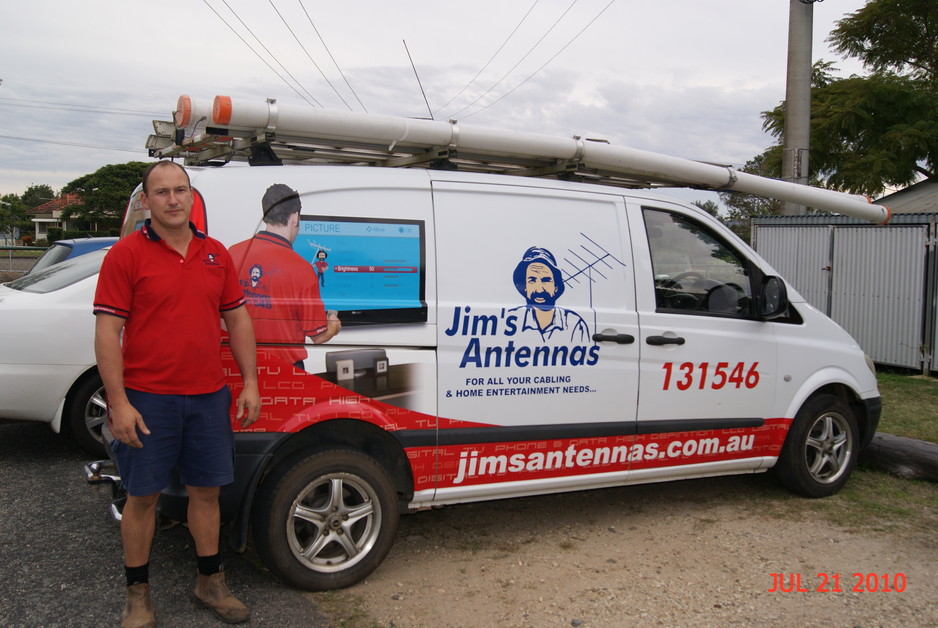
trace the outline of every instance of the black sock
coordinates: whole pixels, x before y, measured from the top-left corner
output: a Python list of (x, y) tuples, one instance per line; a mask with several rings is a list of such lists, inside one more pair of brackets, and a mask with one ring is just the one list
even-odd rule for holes
[(125, 575), (128, 588), (129, 587), (138, 584), (143, 584), (148, 583), (148, 571), (149, 563), (143, 564), (145, 565), (134, 567), (129, 567), (125, 565)]
[(220, 553), (217, 553), (211, 556), (197, 556), (197, 560), (198, 572), (203, 575), (209, 576), (221, 571), (221, 560)]

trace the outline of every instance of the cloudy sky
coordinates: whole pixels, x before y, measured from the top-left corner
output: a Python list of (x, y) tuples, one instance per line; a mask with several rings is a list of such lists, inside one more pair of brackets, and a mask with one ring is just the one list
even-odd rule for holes
[[(0, 4), (0, 194), (23, 192), (30, 184), (48, 184), (58, 191), (64, 184), (105, 164), (148, 159), (143, 145), (155, 119), (169, 120), (180, 94), (210, 102), (217, 93), (259, 102), (270, 96), (285, 104), (407, 116), (428, 116), (428, 110), (408, 57), (408, 49), (436, 119), (458, 118), (462, 124), (608, 139), (614, 143), (686, 158), (741, 165), (772, 143), (761, 129), (760, 113), (784, 100), (789, 0), (475, 0), (468, 2), (409, 0), (163, 0), (154, 3), (141, 0), (33, 0)], [(837, 20), (862, 7), (865, 0), (828, 0), (814, 4), (814, 58), (835, 61), (843, 76), (861, 72), (861, 67), (832, 53), (824, 42)]]

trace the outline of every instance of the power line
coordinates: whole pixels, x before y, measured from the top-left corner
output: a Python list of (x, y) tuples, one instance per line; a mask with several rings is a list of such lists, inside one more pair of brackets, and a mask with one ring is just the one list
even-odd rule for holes
[(137, 154), (143, 153), (143, 149), (134, 149), (114, 147), (103, 146), (80, 143), (38, 139), (4, 135), (0, 135), (0, 138), (21, 141), (78, 147), (96, 149), (117, 151), (126, 152), (131, 152)]
[(513, 66), (497, 81), (487, 90), (470, 104), (465, 106), (450, 117), (453, 118), (458, 118), (461, 113), (469, 109), (490, 93), (516, 69), (540, 44), (554, 29), (563, 19), (577, 3), (580, 0), (574, 0), (570, 5), (551, 26), (538, 40), (522, 57), (517, 63)]
[(322, 44), (336, 68), (342, 77), (345, 83), (365, 112), (367, 113), (367, 109), (350, 84), (346, 76), (338, 64), (312, 20), (311, 17), (303, 4), (302, 0), (297, 0), (306, 15), (309, 22), (319, 38)]
[[(225, 5), (257, 42), (291, 79), (318, 105), (323, 106), (319, 102), (303, 85), (279, 60), (266, 46), (247, 24), (241, 18), (238, 13), (234, 11), (226, 0), (221, 0)], [(307, 99), (307, 103), (311, 104)]]
[[(203, 0), (204, 4), (210, 8), (216, 15), (248, 48), (252, 52), (279, 78), (303, 100), (312, 105), (308, 98), (301, 93), (295, 86), (291, 84), (265, 59), (234, 29), (216, 9), (209, 4), (208, 0)], [(310, 98), (319, 106), (323, 106), (310, 94)], [(237, 14), (235, 14), (236, 18)], [(249, 33), (250, 29), (248, 29)]]
[(587, 30), (616, 0), (610, 0), (602, 10), (589, 22), (570, 40), (541, 66), (517, 85), (494, 101), (472, 113), (463, 117), (465, 118), (470, 117), (487, 109), (499, 102), (508, 96), (523, 85), (534, 76), (542, 70), (558, 56)]
[(163, 114), (142, 111), (116, 108), (103, 107), (91, 105), (85, 105), (74, 103), (61, 103), (37, 100), (29, 100), (6, 97), (0, 97), (0, 100), (12, 102), (0, 102), (0, 105), (13, 106), (32, 106), (37, 104), (43, 106), (37, 108), (52, 109), (58, 109), (68, 111), (94, 113), (105, 113), (123, 115), (129, 115), (149, 117), (157, 117)]
[(402, 40), (409, 60), (412, 67), (419, 86), (427, 107), (429, 115), (431, 120), (433, 119), (433, 113), (428, 101), (421, 81), (415, 65), (412, 58), (406, 43), (406, 40)]
[(483, 66), (467, 84), (454, 96), (450, 100), (435, 111), (434, 114), (438, 113), (447, 107), (466, 91), (487, 68), (495, 58), (507, 44), (522, 25), (539, 2), (539, 0), (535, 0), (534, 4), (530, 7), (521, 20), (502, 43), (495, 52)]
[(271, 6), (280, 18), (284, 25), (294, 38), (298, 44), (326, 82), (333, 91), (351, 112), (352, 109), (328, 78), (310, 54), (288, 23), (274, 4), (272, 0), (268, 0)]

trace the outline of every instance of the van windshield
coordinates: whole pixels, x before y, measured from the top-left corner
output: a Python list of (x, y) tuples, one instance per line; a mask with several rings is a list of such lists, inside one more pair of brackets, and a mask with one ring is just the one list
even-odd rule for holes
[(98, 273), (108, 249), (101, 249), (80, 256), (69, 259), (36, 272), (32, 272), (22, 277), (6, 283), (6, 287), (26, 292), (37, 293), (49, 293), (71, 285)]

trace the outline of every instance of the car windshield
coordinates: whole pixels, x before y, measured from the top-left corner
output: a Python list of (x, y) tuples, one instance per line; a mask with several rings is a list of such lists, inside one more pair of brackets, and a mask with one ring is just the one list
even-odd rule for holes
[(20, 291), (36, 293), (46, 293), (55, 291), (97, 274), (108, 249), (101, 249), (87, 254), (72, 258), (34, 273), (30, 273), (20, 278), (6, 283), (5, 286)]

